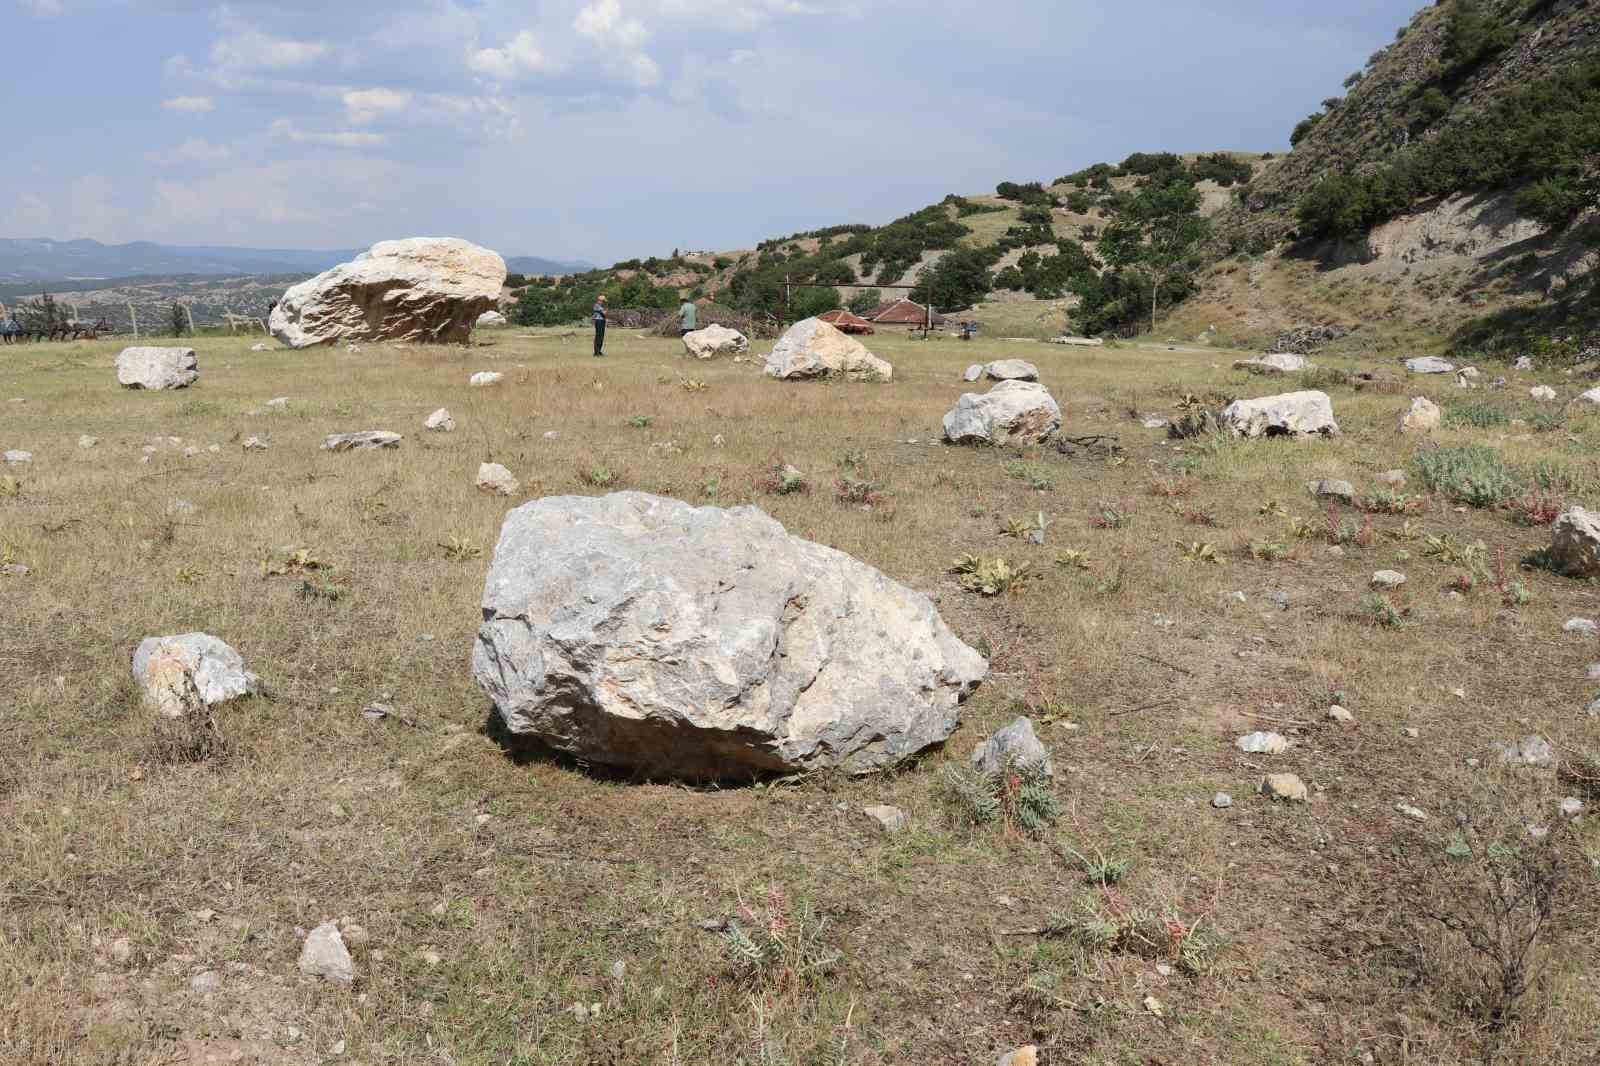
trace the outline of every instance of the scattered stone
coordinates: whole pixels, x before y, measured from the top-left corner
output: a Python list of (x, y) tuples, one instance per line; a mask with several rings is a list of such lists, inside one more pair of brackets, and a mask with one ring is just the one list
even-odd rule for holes
[(189, 983), (191, 991), (200, 995), (208, 995), (213, 994), (221, 990), (223, 984), (221, 975), (215, 971), (208, 970), (192, 976)]
[(1280, 801), (1298, 803), (1309, 803), (1309, 792), (1306, 785), (1297, 775), (1285, 773), (1266, 775), (1258, 787), (1258, 792), (1275, 802)]
[(1409, 372), (1420, 374), (1433, 374), (1452, 373), (1457, 369), (1455, 365), (1441, 358), (1433, 356), (1406, 359), (1404, 365)]
[(8, 450), (3, 454), (4, 461), (8, 464), (18, 465), (31, 463), (33, 460), (33, 453), (23, 450)]
[(1593, 620), (1575, 617), (1568, 620), (1563, 626), (1563, 631), (1570, 634), (1575, 634), (1587, 637), (1600, 637), (1600, 624)]
[(504, 315), (497, 311), (491, 310), (479, 315), (473, 328), (489, 329), (505, 328), (509, 326), (509, 322)]
[(1442, 411), (1436, 404), (1424, 397), (1414, 397), (1407, 411), (1402, 414), (1399, 426), (1401, 432), (1414, 433), (1429, 433), (1440, 426), (1442, 419)]
[(286, 408), (290, 401), (288, 397), (275, 397), (265, 402), (264, 406), (268, 408)]
[(496, 306), (507, 271), (499, 254), (458, 239), (416, 238), (378, 243), (357, 258), (290, 288), (274, 307), (268, 323), (272, 333), (281, 343), (295, 349), (343, 341), (410, 341), (443, 344), (465, 343), (480, 316)]
[(1502, 764), (1514, 766), (1527, 766), (1539, 768), (1548, 768), (1555, 765), (1556, 755), (1554, 748), (1546, 739), (1538, 735), (1530, 735), (1518, 741), (1495, 742), (1490, 748), (1497, 754)]
[(1524, 355), (1517, 358), (1512, 365), (1512, 369), (1516, 371), (1529, 372), (1534, 371), (1534, 364), (1530, 357)]
[(1380, 589), (1395, 589), (1407, 584), (1407, 578), (1403, 573), (1393, 570), (1386, 569), (1377, 571), (1372, 575), (1371, 582), (1372, 587)]
[(99, 438), (88, 435), (81, 435), (78, 439), (77, 446), (81, 449), (87, 450), (95, 447), (99, 442)]
[(1353, 504), (1355, 497), (1355, 490), (1353, 485), (1347, 481), (1335, 479), (1308, 480), (1305, 485), (1308, 492), (1315, 497), (1322, 498), (1330, 498), (1346, 504)]
[(1554, 402), (1557, 398), (1557, 393), (1553, 388), (1541, 385), (1533, 387), (1530, 391), (1530, 395), (1534, 400), (1542, 402)]
[(1232, 369), (1245, 371), (1259, 375), (1280, 375), (1285, 373), (1300, 372), (1313, 367), (1303, 356), (1291, 353), (1270, 353), (1259, 358), (1237, 361), (1232, 364)]
[(1228, 793), (1219, 791), (1214, 796), (1211, 802), (1211, 806), (1216, 809), (1229, 809), (1233, 804), (1233, 797)]
[(1393, 487), (1403, 487), (1407, 482), (1407, 477), (1403, 470), (1393, 469), (1382, 472), (1375, 476), (1375, 481)]
[(1567, 797), (1560, 801), (1558, 809), (1563, 816), (1570, 818), (1575, 818), (1583, 812), (1585, 805), (1582, 799), (1575, 797)]
[(31, 573), (31, 567), (25, 564), (16, 562), (0, 563), (0, 575), (11, 577), (28, 577)]
[(1315, 436), (1331, 437), (1340, 434), (1329, 397), (1321, 391), (1308, 390), (1248, 400), (1235, 401), (1222, 411), (1223, 420), (1233, 434), (1240, 437), (1285, 436), (1304, 438)]
[(997, 1061), (996, 1066), (1038, 1066), (1039, 1062), (1037, 1046), (1031, 1045), (1026, 1045), (1001, 1054)]
[(958, 705), (988, 673), (985, 659), (953, 636), (927, 598), (835, 549), (801, 540), (753, 506), (724, 511), (633, 491), (601, 497), (549, 497), (522, 505), (507, 515), (485, 585), (473, 670), (509, 731), (590, 761), (652, 773), (704, 779), (833, 767), (856, 773), (891, 764), (948, 738), (959, 721)]
[(701, 329), (685, 334), (682, 339), (687, 355), (702, 360), (709, 360), (721, 355), (741, 355), (748, 352), (749, 340), (745, 335), (736, 330), (716, 324), (712, 324)]
[(165, 717), (176, 718), (258, 692), (261, 679), (246, 669), (242, 656), (222, 640), (208, 634), (195, 632), (181, 635), (145, 638), (137, 647), (132, 658), (132, 674), (143, 691), (146, 704)]
[(884, 832), (891, 834), (898, 833), (907, 827), (909, 823), (909, 817), (905, 811), (895, 806), (877, 805), (864, 808), (862, 813), (877, 823)]
[(1152, 1015), (1159, 1018), (1164, 1016), (1164, 1006), (1158, 998), (1153, 995), (1146, 995), (1142, 1001), (1142, 1005), (1147, 1012)]
[(178, 498), (169, 501), (165, 511), (168, 516), (189, 516), (197, 513), (197, 507), (193, 502), (185, 499)]
[(115, 362), (118, 384), (131, 389), (166, 390), (186, 388), (200, 378), (195, 349), (180, 347), (128, 347), (118, 355)]
[(127, 966), (132, 962), (134, 954), (132, 942), (128, 937), (120, 937), (113, 940), (109, 946), (109, 956), (114, 963), (120, 966)]
[(356, 975), (354, 963), (336, 923), (330, 920), (323, 923), (311, 931), (304, 942), (297, 965), (300, 972), (309, 976), (324, 978), (331, 983), (347, 985), (352, 983)]
[(1045, 387), (1035, 382), (1002, 381), (983, 394), (964, 393), (943, 419), (944, 436), (951, 444), (1043, 443), (1061, 428), (1063, 412)]
[(982, 378), (984, 371), (984, 364), (971, 364), (965, 371), (962, 376), (963, 382), (976, 382)]
[(1049, 751), (1038, 739), (1031, 721), (1028, 717), (1019, 717), (1005, 727), (997, 731), (987, 740), (975, 746), (970, 760), (973, 767), (985, 774), (998, 774), (1010, 763), (1020, 766), (1042, 764), (1045, 776), (1053, 777), (1053, 767)]
[(1420, 730), (1413, 727), (1402, 728), (1402, 735), (1409, 739), (1416, 739), (1420, 738)]
[(469, 387), (487, 387), (497, 384), (503, 380), (503, 373), (491, 371), (481, 371), (471, 375), (469, 379)]
[(1600, 406), (1600, 386), (1586, 391), (1579, 395), (1576, 402), (1580, 402), (1596, 406)]
[(1005, 359), (989, 362), (983, 369), (983, 374), (991, 380), (1000, 381), (1016, 380), (1032, 382), (1037, 381), (1039, 376), (1037, 368), (1033, 364), (1017, 359)]
[(619, 982), (623, 981), (626, 976), (627, 967), (624, 960), (614, 960), (610, 968), (610, 975), (613, 980)]
[(497, 463), (480, 463), (476, 478), (476, 488), (503, 496), (512, 496), (520, 490), (520, 483), (505, 466)]
[(1283, 610), (1288, 610), (1290, 605), (1290, 599), (1288, 595), (1281, 591), (1274, 590), (1265, 594), (1265, 598), (1276, 605)]
[(1167, 419), (1156, 417), (1147, 418), (1142, 421), (1142, 426), (1147, 429), (1158, 430), (1165, 429), (1170, 425)]
[(259, 342), (252, 345), (250, 351), (255, 353), (266, 352), (272, 350), (272, 346), (264, 342)]
[(841, 375), (853, 380), (873, 380), (886, 382), (892, 379), (893, 369), (889, 363), (875, 356), (859, 342), (828, 323), (813, 317), (794, 324), (779, 340), (767, 358), (765, 371), (769, 376), (782, 380), (794, 380)]
[(447, 433), (455, 431), (456, 423), (448, 409), (441, 407), (430, 414), (424, 421), (424, 428), (430, 431)]
[(1412, 820), (1420, 822), (1428, 821), (1429, 815), (1421, 809), (1409, 804), (1403, 803), (1397, 803), (1394, 809), (1399, 813)]
[(242, 444), (243, 450), (267, 450), (268, 445), (258, 437), (254, 436), (246, 437)]
[(1235, 739), (1235, 746), (1242, 752), (1249, 754), (1281, 754), (1287, 751), (1290, 745), (1286, 738), (1274, 732), (1259, 731)]
[(1087, 338), (1068, 336), (1062, 336), (1051, 339), (1050, 343), (1060, 345), (1087, 347), (1101, 347), (1105, 344), (1102, 338)]
[(1326, 715), (1327, 719), (1342, 725), (1350, 725), (1355, 723), (1355, 719), (1352, 713), (1342, 706), (1338, 705), (1333, 705), (1329, 709)]
[(373, 431), (329, 435), (324, 440), (320, 448), (334, 452), (345, 452), (355, 450), (367, 450), (389, 448), (397, 448), (403, 438), (400, 434), (387, 431)]
[[(1552, 527), (1552, 541), (1547, 555), (1552, 568), (1566, 576), (1583, 578), (1600, 576), (1600, 513), (1590, 512), (1579, 506), (1574, 506), (1559, 516)], [(1569, 621), (1567, 632), (1574, 632)]]

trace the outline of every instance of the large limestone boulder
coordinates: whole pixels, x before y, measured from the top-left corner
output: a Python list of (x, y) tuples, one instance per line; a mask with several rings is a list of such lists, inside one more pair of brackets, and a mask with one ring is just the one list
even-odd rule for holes
[(1303, 356), (1291, 353), (1269, 353), (1256, 359), (1235, 361), (1232, 365), (1233, 369), (1260, 375), (1277, 375), (1306, 371), (1314, 366)]
[(943, 419), (945, 440), (957, 444), (1000, 444), (1011, 442), (1042, 443), (1061, 428), (1063, 412), (1044, 386), (1034, 382), (1009, 380), (1001, 382), (984, 394), (964, 393)]
[(779, 379), (791, 380), (840, 375), (856, 380), (891, 380), (893, 369), (889, 363), (873, 355), (858, 341), (818, 318), (809, 318), (794, 325), (781, 337), (767, 358), (766, 374)]
[(379, 243), (355, 259), (288, 289), (273, 310), (268, 324), (274, 336), (292, 349), (346, 341), (398, 341), (456, 343), (465, 342), (480, 317), (495, 307), (507, 271), (500, 255), (462, 240), (450, 238), (415, 238)]
[(509, 322), (503, 314), (495, 310), (485, 312), (478, 317), (475, 324), (475, 328), (487, 329), (496, 328), (505, 328), (509, 326)]
[(1574, 507), (1558, 517), (1552, 528), (1552, 543), (1548, 553), (1548, 560), (1553, 569), (1568, 576), (1589, 578), (1600, 576), (1600, 514), (1590, 512), (1581, 507)]
[(1405, 360), (1404, 365), (1409, 372), (1420, 374), (1430, 374), (1453, 373), (1456, 369), (1455, 365), (1444, 359), (1434, 356), (1425, 356)]
[(143, 693), (146, 704), (164, 717), (177, 718), (260, 691), (260, 678), (247, 670), (242, 656), (224, 641), (208, 634), (196, 633), (146, 638), (136, 648), (132, 661), (132, 673)]
[(702, 360), (709, 360), (721, 355), (745, 354), (748, 350), (749, 344), (748, 338), (737, 330), (715, 324), (711, 324), (702, 329), (689, 332), (682, 337), (686, 354)]
[(1402, 414), (1399, 427), (1401, 432), (1412, 433), (1428, 433), (1439, 427), (1442, 421), (1442, 410), (1426, 397), (1414, 397), (1408, 409)]
[(118, 384), (131, 389), (165, 390), (185, 388), (194, 383), (199, 377), (196, 353), (191, 347), (127, 347), (117, 357), (115, 362)]
[(959, 704), (988, 673), (985, 658), (951, 634), (928, 598), (837, 550), (792, 536), (753, 506), (723, 510), (635, 492), (600, 497), (549, 497), (517, 507), (505, 519), (486, 582), (472, 670), (509, 731), (587, 760), (649, 774), (709, 779), (832, 767), (858, 772), (889, 765), (948, 738), (959, 721)]
[(1245, 437), (1278, 436), (1308, 437), (1316, 435), (1335, 436), (1339, 434), (1329, 397), (1321, 391), (1307, 390), (1254, 399), (1236, 401), (1222, 410), (1223, 421), (1234, 435)]
[(1033, 364), (1017, 359), (1004, 359), (990, 362), (983, 369), (983, 374), (991, 380), (1000, 381), (1014, 380), (1021, 381), (1037, 381), (1039, 376), (1037, 368)]

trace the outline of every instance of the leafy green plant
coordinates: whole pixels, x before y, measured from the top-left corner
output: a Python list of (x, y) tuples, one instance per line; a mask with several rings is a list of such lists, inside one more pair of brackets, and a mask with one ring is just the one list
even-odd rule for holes
[(725, 957), (741, 980), (751, 984), (784, 988), (807, 986), (836, 969), (843, 955), (827, 941), (828, 921), (805, 899), (795, 906), (781, 888), (773, 886), (768, 889), (765, 900), (755, 905), (741, 904), (735, 917), (728, 920), (721, 934)]
[(452, 534), (438, 545), (443, 551), (446, 559), (453, 561), (465, 561), (480, 558), (483, 553), (483, 548), (468, 538)]
[(1421, 498), (1393, 489), (1379, 489), (1370, 495), (1357, 500), (1357, 508), (1364, 512), (1391, 515), (1402, 515), (1415, 513), (1423, 507), (1424, 502)]
[(1486, 560), (1487, 548), (1481, 540), (1463, 545), (1450, 534), (1428, 535), (1421, 550), (1423, 556), (1437, 559), (1447, 565), (1458, 565), (1473, 570), (1481, 570)]
[(1402, 604), (1390, 596), (1377, 593), (1370, 593), (1362, 598), (1361, 607), (1373, 623), (1381, 628), (1398, 629), (1409, 624), (1412, 612), (1410, 606)]
[(327, 575), (314, 575), (303, 580), (296, 593), (303, 600), (313, 600), (334, 603), (343, 599), (347, 591), (343, 585)]
[(803, 472), (780, 459), (774, 462), (766, 475), (757, 482), (759, 490), (769, 495), (789, 495), (809, 493), (810, 487)]
[(868, 480), (847, 475), (836, 481), (835, 498), (840, 504), (875, 506), (883, 502), (886, 496), (880, 485)]
[(1507, 412), (1491, 404), (1481, 401), (1459, 401), (1448, 404), (1442, 420), (1446, 426), (1458, 428), (1463, 426), (1482, 429), (1486, 429), (1510, 424), (1511, 417)]
[(1041, 464), (1034, 462), (1014, 461), (1006, 464), (1005, 471), (1009, 477), (1024, 482), (1029, 489), (1038, 492), (1046, 492), (1054, 488), (1054, 478), (1050, 471)]
[(1118, 529), (1123, 528), (1131, 522), (1131, 514), (1124, 511), (1118, 505), (1104, 501), (1100, 501), (1091, 515), (1089, 521), (1091, 527), (1098, 529)]
[(1068, 569), (1079, 570), (1087, 570), (1089, 566), (1089, 551), (1067, 548), (1057, 555), (1056, 564)]
[(627, 424), (632, 428), (641, 429), (647, 428), (652, 425), (654, 420), (652, 416), (642, 415), (636, 415), (631, 417), (627, 420)]
[(1160, 911), (1128, 902), (1119, 892), (1103, 888), (1091, 897), (1081, 900), (1077, 912), (1052, 917), (1041, 932), (1044, 936), (1069, 940), (1090, 951), (1101, 951), (1150, 959), (1168, 959), (1189, 976), (1201, 976), (1210, 972), (1227, 942), (1203, 916), (1188, 921), (1175, 910)]
[(943, 782), (946, 804), (958, 822), (975, 826), (1000, 823), (1007, 832), (1038, 836), (1060, 817), (1060, 803), (1051, 789), (1046, 760), (1022, 763), (1011, 756), (997, 772), (987, 773), (975, 768), (962, 766), (946, 766)]
[(1247, 550), (1250, 556), (1255, 560), (1276, 562), (1289, 558), (1293, 552), (1283, 543), (1255, 540), (1248, 543)]
[(1183, 561), (1187, 563), (1203, 563), (1220, 564), (1222, 560), (1218, 554), (1215, 545), (1210, 542), (1191, 542), (1187, 543), (1179, 541), (1177, 547)]
[(605, 488), (614, 485), (618, 480), (617, 473), (605, 465), (597, 464), (579, 470), (579, 479), (588, 485), (597, 488)]
[(969, 554), (956, 560), (949, 572), (958, 576), (959, 585), (966, 591), (990, 597), (1009, 592), (1016, 595), (1024, 589), (1028, 576), (1029, 564), (1014, 566), (1002, 557), (983, 559)]
[(1523, 481), (1494, 450), (1481, 445), (1419, 451), (1411, 461), (1420, 481), (1432, 491), (1440, 492), (1453, 501), (1476, 507), (1494, 507), (1522, 493), (1525, 487)]
[(1086, 855), (1067, 845), (1061, 845), (1060, 850), (1063, 856), (1082, 868), (1087, 883), (1100, 886), (1108, 886), (1120, 883), (1134, 867), (1135, 861), (1132, 856), (1115, 854), (1108, 855), (1098, 847), (1091, 846), (1093, 857)]

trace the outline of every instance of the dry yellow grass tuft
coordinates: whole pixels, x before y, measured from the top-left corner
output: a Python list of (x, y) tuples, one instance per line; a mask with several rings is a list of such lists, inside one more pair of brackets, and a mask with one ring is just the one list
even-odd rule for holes
[[(1, 446), (35, 454), (0, 501), (0, 552), (29, 571), (0, 573), (0, 1046), (9, 1065), (239, 1061), (403, 1063), (990, 1062), (1001, 1049), (1038, 1042), (1050, 1062), (1463, 1062), (1493, 1044), (1507, 1061), (1592, 1062), (1600, 1049), (1595, 819), (1564, 819), (1554, 771), (1505, 773), (1550, 830), (1566, 881), (1539, 948), (1547, 966), (1519, 1012), (1487, 1020), (1456, 979), (1478, 971), (1443, 930), (1427, 955), (1398, 949), (1414, 902), (1399, 875), (1454, 861), (1456, 814), (1481, 801), (1494, 741), (1543, 733), (1573, 766), (1597, 744), (1587, 669), (1600, 649), (1561, 624), (1596, 612), (1592, 587), (1515, 566), (1547, 531), (1426, 493), (1402, 514), (1327, 513), (1302, 487), (1308, 478), (1346, 478), (1366, 497), (1421, 444), (1392, 432), (1403, 397), (1329, 387), (1345, 436), (1333, 442), (1169, 440), (1131, 416), (1169, 416), (1182, 396), (1280, 391), (1227, 367), (1233, 354), (871, 338), (896, 369), (893, 385), (777, 384), (746, 363), (684, 364), (674, 343), (618, 331), (595, 361), (585, 340), (505, 332), (480, 347), (249, 353), (247, 340), (199, 338), (201, 382), (183, 393), (127, 393), (115, 387), (110, 342), (7, 348), (0, 364)], [(951, 744), (908, 771), (854, 780), (824, 776), (723, 791), (626, 782), (501, 747), (468, 667), (483, 578), (507, 503), (474, 489), (484, 461), (508, 466), (527, 496), (640, 489), (709, 504), (757, 503), (797, 534), (835, 546), (934, 596), (957, 633), (992, 656), (993, 671)], [(1031, 713), (1054, 756), (1063, 819), (1040, 839), (955, 824), (941, 805), (938, 770), (1018, 713)], [(261, 674), (268, 694), (219, 709), (214, 733), (158, 743), (127, 673), (140, 637), (194, 630), (222, 636)], [(1034, 362), (1065, 410), (1068, 436), (1115, 435), (1121, 451), (960, 450), (935, 443), (966, 364), (1022, 354)], [(1595, 503), (1597, 419), (1571, 412), (1553, 433), (1513, 424), (1440, 430), (1435, 445), (1487, 444), (1544, 491)], [(299, 934), (331, 918), (355, 927), (356, 985), (339, 989), (296, 974)], [(1014, 595), (966, 595), (951, 568), (964, 555), (1028, 568)], [(1385, 629), (1362, 604), (1372, 571), (1406, 570), (1406, 624)], [(318, 448), (324, 435), (370, 428), (405, 434), (398, 450), (334, 455)], [(1311, 784), (1312, 804), (1273, 806), (1253, 793), (1262, 773), (1282, 771)], [(1474, 582), (1422, 547), (1444, 535), (1486, 547)], [(1294, 741), (1285, 755), (1242, 756), (1232, 739), (1265, 728)], [(1090, 885), (1072, 855), (1117, 855), (1126, 872)], [(883, 802), (908, 811), (911, 828), (889, 836), (860, 810)], [(800, 471), (812, 492), (767, 493), (776, 457)], [(1531, 378), (1508, 392), (1475, 394), (1517, 416)], [(1044, 545), (998, 533), (1016, 515), (1044, 531)], [(422, 430), (439, 405), (455, 414), (456, 433)], [(478, 369), (506, 374), (494, 389), (466, 386)], [(1371, 535), (1331, 546), (1345, 518)], [(1325, 720), (1331, 703), (1349, 708), (1355, 726)]]

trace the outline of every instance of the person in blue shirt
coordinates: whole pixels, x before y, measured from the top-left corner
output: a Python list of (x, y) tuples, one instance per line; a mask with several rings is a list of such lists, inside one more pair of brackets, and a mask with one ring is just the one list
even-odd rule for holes
[(594, 357), (604, 357), (603, 347), (606, 328), (606, 297), (602, 294), (597, 297), (592, 313), (594, 328)]

